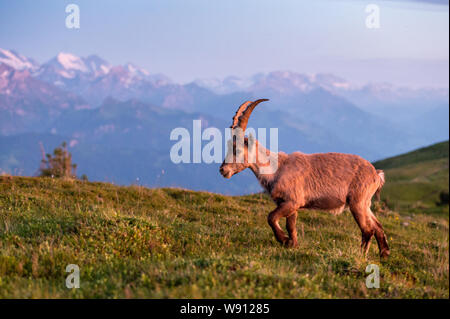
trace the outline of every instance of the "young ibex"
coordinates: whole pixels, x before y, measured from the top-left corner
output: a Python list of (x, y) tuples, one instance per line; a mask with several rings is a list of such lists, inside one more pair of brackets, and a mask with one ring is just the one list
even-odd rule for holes
[[(365, 256), (369, 248), (371, 236), (375, 235), (381, 257), (387, 257), (390, 253), (386, 237), (381, 224), (370, 210), (372, 195), (378, 195), (384, 183), (384, 173), (380, 170), (375, 170), (372, 164), (358, 156), (349, 154), (333, 153), (304, 154), (300, 152), (295, 152), (289, 155), (282, 152), (274, 153), (262, 146), (252, 135), (244, 138), (244, 133), (251, 113), (257, 105), (268, 99), (261, 99), (254, 102), (248, 101), (241, 105), (233, 118), (232, 130), (234, 139), (229, 140), (228, 153), (220, 168), (220, 172), (225, 178), (229, 178), (247, 168), (251, 169), (262, 186), (270, 195), (278, 207), (268, 215), (268, 222), (271, 227), (278, 242), (287, 247), (297, 247), (297, 234), (296, 227), (297, 209), (309, 209), (326, 210), (336, 214), (340, 213), (348, 206), (362, 233), (361, 248)], [(278, 224), (281, 217), (286, 217), (286, 226), (289, 236), (285, 234)], [(276, 163), (273, 172), (268, 174), (263, 172), (270, 163)], [(240, 162), (237, 157), (244, 158)]]

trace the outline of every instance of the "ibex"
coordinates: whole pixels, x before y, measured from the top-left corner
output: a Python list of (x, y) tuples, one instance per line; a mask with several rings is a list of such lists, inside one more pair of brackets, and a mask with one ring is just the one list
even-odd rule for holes
[[(233, 119), (232, 130), (233, 136), (228, 143), (228, 150), (225, 158), (220, 168), (220, 172), (224, 178), (229, 178), (247, 168), (251, 169), (262, 186), (269, 194), (277, 206), (268, 216), (268, 222), (273, 231), (277, 241), (287, 247), (294, 247), (298, 246), (297, 237), (296, 222), (298, 210), (313, 209), (329, 211), (335, 214), (339, 214), (348, 206), (362, 233), (361, 250), (366, 255), (370, 245), (371, 238), (375, 234), (381, 258), (389, 256), (390, 252), (382, 226), (370, 209), (372, 196), (378, 195), (384, 183), (384, 171), (376, 170), (371, 163), (356, 155), (337, 153), (328, 153), (306, 154), (299, 152), (288, 154), (282, 152), (274, 153), (262, 146), (252, 135), (243, 137), (250, 116), (256, 105), (268, 99), (260, 99), (253, 102), (247, 101), (239, 107)], [(281, 217), (286, 217), (286, 226), (289, 236), (280, 228), (279, 221)], [(276, 163), (275, 170), (268, 174), (262, 173), (270, 163)], [(238, 162), (237, 157), (244, 158)]]

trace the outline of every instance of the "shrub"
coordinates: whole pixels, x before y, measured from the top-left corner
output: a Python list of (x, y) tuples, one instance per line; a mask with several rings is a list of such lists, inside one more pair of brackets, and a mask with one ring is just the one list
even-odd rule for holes
[(55, 148), (53, 154), (47, 154), (45, 159), (42, 159), (42, 164), (40, 170), (40, 176), (43, 177), (66, 178), (76, 178), (76, 164), (72, 164), (72, 155), (68, 151), (66, 142), (63, 142), (60, 147)]

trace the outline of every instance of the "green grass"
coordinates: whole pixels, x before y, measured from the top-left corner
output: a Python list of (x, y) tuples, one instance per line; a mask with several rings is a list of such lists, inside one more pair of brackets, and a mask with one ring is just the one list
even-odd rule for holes
[(375, 167), (385, 170), (386, 179), (386, 183), (382, 191), (382, 199), (387, 202), (390, 207), (401, 212), (405, 211), (408, 213), (448, 214), (449, 205), (436, 205), (440, 200), (439, 196), (441, 192), (449, 193), (449, 141), (440, 143), (405, 154), (395, 157), (373, 163)]
[[(380, 263), (376, 243), (372, 244), (368, 258), (363, 258), (359, 252), (360, 232), (350, 213), (335, 216), (319, 211), (301, 212), (298, 219), (299, 247), (295, 249), (281, 248), (275, 241), (271, 230), (267, 224), (267, 214), (275, 205), (263, 194), (235, 197), (176, 189), (152, 189), (136, 186), (120, 187), (110, 184), (60, 180), (45, 178), (0, 177), (0, 298), (254, 298), (449, 298), (449, 227), (448, 212), (431, 215), (419, 212), (380, 212), (378, 216), (386, 231), (391, 248), (391, 258)], [(81, 272), (81, 289), (67, 289), (65, 285), (65, 267), (69, 264), (78, 264)], [(380, 289), (368, 289), (365, 285), (365, 267), (371, 263), (379, 264), (381, 276)]]

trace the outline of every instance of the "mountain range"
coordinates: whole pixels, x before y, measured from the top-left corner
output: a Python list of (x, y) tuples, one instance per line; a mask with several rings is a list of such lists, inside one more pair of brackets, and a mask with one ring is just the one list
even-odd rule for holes
[(42, 64), (11, 50), (0, 49), (0, 171), (16, 174), (33, 175), (39, 166), (40, 156), (39, 141), (48, 153), (64, 140), (68, 142), (80, 174), (87, 174), (91, 180), (106, 180), (124, 184), (138, 182), (148, 186), (175, 186), (233, 194), (257, 191), (260, 187), (248, 172), (229, 181), (224, 181), (217, 172), (218, 164), (172, 164), (169, 157), (170, 146), (175, 143), (168, 138), (172, 129), (182, 126), (192, 131), (192, 120), (202, 119), (203, 128), (216, 127), (222, 131), (229, 126), (237, 106), (246, 100), (268, 97), (271, 101), (261, 105), (253, 113), (249, 126), (279, 129), (279, 149), (289, 152), (300, 150), (306, 153), (334, 151), (358, 154), (370, 160), (375, 160), (405, 152), (421, 146), (448, 139), (448, 88), (402, 88), (384, 83), (356, 86), (332, 74), (309, 75), (286, 71), (279, 71), (255, 75), (247, 78), (232, 76), (222, 79), (199, 79), (187, 84), (176, 83), (164, 75), (152, 73), (131, 63), (115, 66), (94, 54), (85, 58), (68, 53), (62, 53)]

